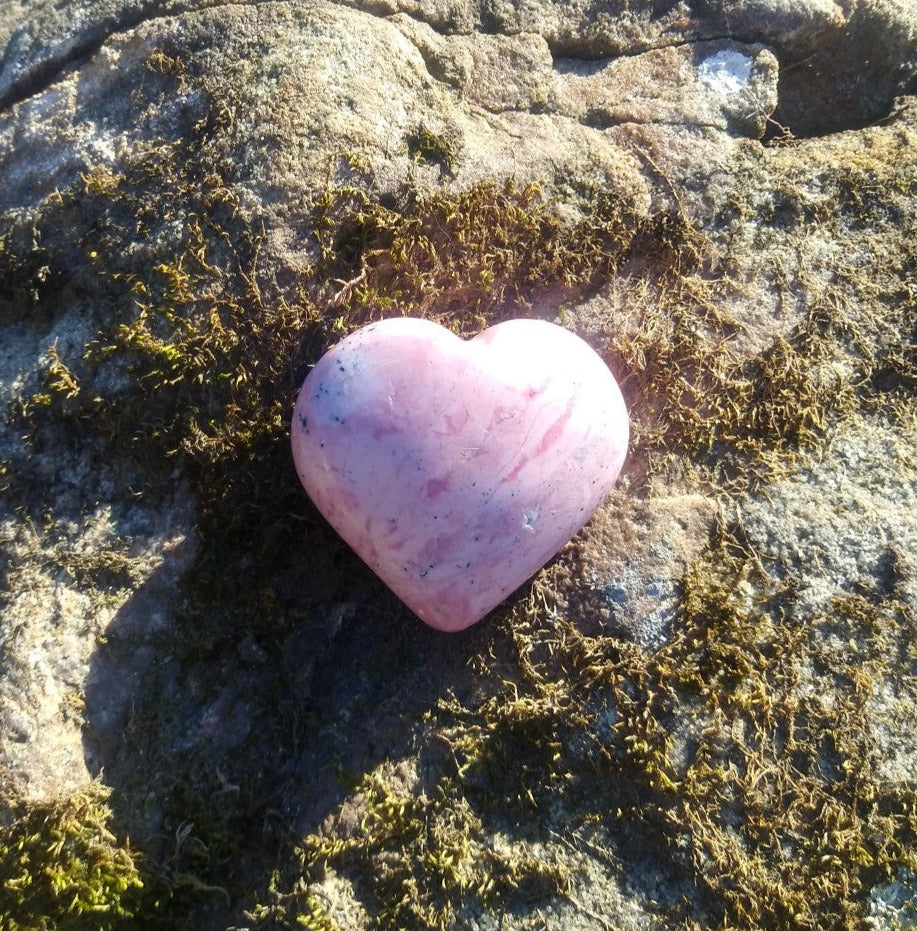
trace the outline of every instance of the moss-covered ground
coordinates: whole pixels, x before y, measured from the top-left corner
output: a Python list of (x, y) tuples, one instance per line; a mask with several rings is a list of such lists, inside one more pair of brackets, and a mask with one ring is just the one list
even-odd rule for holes
[(85, 928), (112, 929), (124, 927), (135, 917), (144, 901), (143, 884), (137, 856), (123, 837), (118, 838), (111, 832), (109, 824), (111, 813), (105, 804), (109, 791), (94, 785), (90, 790), (57, 802), (31, 805), (8, 796), (4, 799), (6, 808), (0, 830), (0, 925), (13, 931), (28, 929), (75, 931)]
[[(207, 169), (209, 137), (228, 119), (218, 107), (184, 147), (138, 153), (123, 174), (88, 172), (80, 188), (49, 201), (36, 224), (63, 225), (74, 210), (93, 215), (93, 241), (77, 244), (85, 270), (95, 269), (105, 293), (105, 322), (78, 356), (49, 355), (44, 386), (7, 413), (37, 444), (53, 433), (80, 430), (148, 471), (151, 488), (178, 475), (200, 500), (200, 551), (187, 577), (182, 629), (161, 646), (192, 678), (226, 661), (239, 641), (252, 640), (275, 663), (292, 634), (336, 601), (351, 604), (346, 646), (322, 646), (310, 696), (259, 680), (254, 699), (272, 726), (223, 772), (201, 748), (162, 750), (145, 772), (120, 780), (110, 804), (92, 794), (33, 809), (7, 798), (0, 826), (0, 924), (13, 929), (175, 927), (230, 919), (251, 928), (339, 928), (328, 883), (344, 882), (367, 927), (460, 928), (464, 916), (512, 913), (521, 928), (544, 904), (573, 901), (579, 855), (598, 856), (616, 880), (639, 890), (639, 847), (686, 897), (643, 904), (670, 928), (861, 928), (867, 892), (905, 868), (917, 871), (917, 789), (879, 779), (874, 694), (886, 686), (907, 701), (917, 700), (917, 618), (895, 587), (842, 591), (814, 618), (795, 611), (794, 578), (748, 545), (740, 518), (723, 522), (682, 581), (681, 609), (670, 641), (653, 653), (604, 632), (591, 618), (566, 613), (550, 567), (483, 627), (457, 640), (451, 661), (426, 633), (415, 642), (409, 617), (336, 542), (298, 487), (288, 461), (288, 422), (298, 383), (326, 347), (365, 322), (398, 313), (429, 316), (467, 337), (508, 316), (562, 312), (616, 280), (633, 292), (632, 313), (599, 349), (622, 377), (636, 428), (633, 458), (646, 464), (649, 483), (684, 477), (734, 499), (764, 485), (818, 443), (828, 422), (866, 413), (910, 422), (917, 379), (917, 229), (904, 208), (917, 200), (917, 169), (887, 132), (884, 150), (853, 161), (840, 152), (815, 170), (792, 145), (767, 155), (778, 186), (764, 205), (738, 188), (729, 223), (768, 236), (802, 237), (813, 222), (828, 236), (848, 237), (862, 224), (903, 246), (894, 256), (865, 246), (826, 278), (798, 266), (768, 271), (795, 303), (791, 324), (750, 355), (730, 348), (742, 324), (723, 309), (743, 288), (735, 267), (710, 264), (705, 235), (675, 206), (645, 216), (621, 194), (585, 194), (572, 221), (538, 188), (482, 184), (461, 192), (408, 190), (383, 204), (358, 182), (329, 183), (307, 206), (312, 265), (282, 280), (267, 257), (267, 233), (235, 200), (231, 178)], [(56, 298), (29, 270), (48, 261), (15, 249), (13, 228), (0, 237), (8, 295), (46, 309)], [(286, 820), (293, 785), (318, 792), (329, 769), (336, 789), (321, 821)], [(167, 842), (138, 837), (129, 811), (145, 793), (155, 793)], [(153, 742), (169, 717), (161, 708), (140, 708), (125, 739)], [(395, 742), (355, 758), (345, 746), (388, 726)], [(400, 697), (426, 662), (441, 682), (419, 690), (420, 702)], [(28, 498), (25, 482), (8, 463), (0, 471), (0, 493)], [(142, 261), (123, 258), (139, 231), (158, 243)], [(305, 564), (314, 596), (284, 595)], [(415, 157), (444, 159), (444, 148), (419, 135)], [(394, 638), (373, 655), (370, 628)], [(152, 234), (177, 223), (182, 233), (165, 241)], [(272, 770), (256, 757), (273, 745)]]

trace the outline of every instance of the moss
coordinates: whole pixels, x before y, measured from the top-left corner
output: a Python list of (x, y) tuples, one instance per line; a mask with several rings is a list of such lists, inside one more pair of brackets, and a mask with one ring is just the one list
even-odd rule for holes
[[(109, 270), (106, 284), (134, 307), (128, 318), (120, 312), (79, 357), (63, 359), (50, 347), (44, 385), (18, 415), (39, 436), (39, 421), (74, 420), (127, 455), (159, 468), (180, 468), (200, 496), (203, 546), (195, 603), (202, 609), (231, 602), (255, 624), (269, 618), (274, 576), (271, 570), (262, 582), (227, 570), (227, 559), (256, 556), (258, 565), (276, 567), (311, 513), (288, 467), (288, 426), (293, 400), (306, 369), (332, 342), (361, 325), (383, 316), (405, 314), (430, 317), (467, 337), (504, 318), (529, 313), (536, 303), (576, 301), (595, 292), (615, 269), (652, 255), (660, 277), (696, 262), (694, 234), (683, 221), (640, 217), (626, 201), (603, 194), (584, 206), (578, 222), (561, 221), (553, 203), (535, 186), (522, 189), (483, 184), (457, 194), (407, 191), (399, 205), (382, 205), (355, 188), (329, 188), (317, 195), (311, 209), (316, 260), (310, 271), (291, 289), (278, 292), (262, 256), (263, 235), (238, 222), (232, 190), (214, 174), (198, 177), (171, 152), (158, 169), (171, 186), (178, 170), (187, 199), (201, 208), (185, 215), (182, 235), (168, 252), (160, 250), (146, 275)], [(141, 158), (131, 173), (87, 179), (99, 202), (97, 265), (116, 269), (127, 238), (146, 225), (171, 222), (172, 200), (162, 200), (163, 216), (153, 219), (149, 200), (131, 201), (148, 160)]]
[(409, 154), (419, 161), (440, 166), (443, 171), (453, 174), (460, 152), (459, 144), (445, 134), (434, 132), (424, 124), (420, 124), (415, 130), (408, 134), (406, 141)]
[(5, 216), (0, 218), (0, 320), (15, 322), (30, 317), (54, 288), (57, 276), (51, 272), (46, 251), (21, 223)]
[(317, 281), (326, 283), (322, 297), (338, 310), (339, 332), (385, 315), (428, 316), (467, 336), (503, 318), (526, 313), (537, 301), (550, 294), (555, 305), (591, 294), (636, 252), (646, 252), (653, 221), (640, 217), (626, 200), (602, 195), (584, 206), (584, 215), (577, 223), (565, 223), (537, 186), (520, 188), (483, 183), (458, 194), (407, 192), (403, 201), (393, 208), (372, 201), (355, 189), (328, 190), (317, 202), (313, 221), (322, 259), (315, 271)]
[(187, 90), (186, 67), (185, 62), (177, 56), (171, 56), (161, 49), (155, 49), (147, 59), (147, 68), (151, 73), (163, 76), (168, 76), (176, 79), (177, 84), (175, 93), (183, 93)]
[(355, 875), (365, 897), (371, 928), (414, 927), (444, 929), (452, 926), (459, 908), (505, 910), (514, 897), (525, 895), (529, 901), (541, 901), (564, 892), (570, 883), (564, 866), (488, 840), (479, 817), (458, 783), (446, 778), (423, 792), (393, 789), (390, 782), (373, 775), (357, 789), (363, 811), (358, 831), (342, 839), (313, 834), (304, 841), (301, 857), (306, 875), (319, 876), (328, 866)]
[[(633, 316), (612, 339), (612, 360), (630, 377), (638, 448), (650, 455), (687, 457), (729, 476), (767, 473), (769, 457), (790, 457), (818, 436), (826, 417), (859, 402), (865, 387), (830, 376), (838, 344), (850, 336), (849, 314), (816, 303), (799, 325), (749, 359), (734, 359), (726, 347), (736, 325), (717, 304), (717, 285), (704, 278), (698, 235), (677, 215), (639, 218), (624, 201), (601, 197), (584, 205), (578, 222), (562, 222), (540, 189), (481, 185), (459, 194), (408, 192), (399, 204), (380, 205), (355, 188), (328, 188), (312, 205), (315, 264), (292, 299), (270, 299), (259, 235), (190, 217), (179, 245), (143, 278), (121, 275), (113, 282), (133, 295), (134, 316), (114, 321), (76, 361), (50, 355), (45, 388), (34, 408), (72, 419), (125, 448), (180, 468), (202, 498), (203, 554), (188, 583), (197, 618), (230, 604), (240, 627), (282, 637), (283, 613), (276, 608), (274, 580), (293, 541), (328, 545), (292, 477), (277, 488), (287, 457), (287, 420), (302, 372), (330, 343), (368, 321), (399, 313), (431, 317), (465, 336), (538, 305), (572, 303), (594, 294), (613, 276), (624, 276), (635, 295)], [(533, 839), (555, 831), (605, 831), (593, 841), (626, 848), (632, 830), (664, 860), (681, 848), (688, 857), (670, 867), (696, 888), (699, 906), (742, 928), (758, 913), (776, 926), (813, 925), (818, 915), (850, 925), (864, 887), (911, 860), (905, 852), (913, 830), (907, 799), (876, 787), (852, 761), (869, 750), (868, 736), (828, 712), (799, 712), (797, 691), (804, 656), (815, 664), (815, 630), (796, 630), (783, 612), (783, 592), (732, 536), (725, 536), (685, 580), (682, 624), (674, 641), (652, 658), (608, 636), (588, 636), (562, 615), (550, 624), (534, 602), (521, 604), (503, 629), (502, 654), (513, 659), (485, 700), (471, 706), (444, 700), (423, 726), (452, 748), (427, 792), (399, 790), (373, 777), (361, 784), (366, 816), (352, 836), (310, 836), (301, 848), (301, 871), (255, 916), (265, 923), (332, 923), (312, 890), (326, 867), (349, 875), (376, 927), (448, 927), (461, 901), (499, 909), (524, 887), (538, 900), (565, 892), (565, 869), (488, 846), (505, 818)], [(201, 822), (199, 794), (184, 802), (173, 788), (174, 829), (193, 811), (200, 844), (184, 847), (185, 865), (161, 877), (176, 910), (220, 885), (213, 863), (230, 855), (230, 817)], [(215, 650), (212, 629), (192, 623), (182, 651)], [(845, 714), (858, 719), (867, 697), (838, 679)], [(196, 192), (205, 202), (230, 203), (231, 190), (211, 177)], [(694, 717), (707, 723), (688, 749), (677, 728)], [(893, 625), (905, 623), (897, 608), (871, 606)], [(254, 554), (258, 573), (230, 569)], [(91, 386), (120, 381), (122, 388), (107, 395)], [(690, 909), (676, 909), (675, 920), (697, 921)], [(821, 770), (827, 755), (836, 761), (828, 779)], [(881, 812), (870, 813), (868, 798), (882, 798)], [(551, 820), (559, 804), (567, 813), (561, 825)]]
[[(702, 466), (707, 477), (736, 493), (783, 471), (800, 450), (811, 449), (828, 422), (840, 420), (864, 407), (894, 413), (907, 406), (915, 383), (914, 318), (917, 254), (912, 205), (917, 193), (917, 174), (906, 138), (884, 131), (859, 146), (855, 140), (828, 146), (793, 145), (769, 152), (764, 167), (756, 161), (748, 177), (736, 177), (736, 235), (726, 248), (725, 277), (715, 281), (686, 271), (673, 281), (634, 283), (632, 307), (613, 334), (614, 359), (640, 396), (635, 418), (636, 445), (661, 464), (671, 452)], [(740, 280), (753, 267), (758, 290), (765, 279), (779, 299), (780, 314), (788, 321), (768, 343), (750, 355), (740, 355), (731, 347), (741, 342), (742, 328), (724, 308), (749, 299)], [(826, 265), (821, 250), (825, 241), (858, 244)], [(815, 246), (807, 238), (816, 226), (820, 232)]]
[(81, 175), (82, 186), (84, 195), (105, 198), (110, 197), (116, 193), (122, 180), (122, 178), (107, 165), (99, 164)]
[[(739, 525), (725, 526), (683, 579), (684, 601), (675, 637), (654, 655), (603, 633), (585, 634), (581, 621), (553, 610), (549, 586), (515, 604), (491, 639), (490, 658), (478, 657), (486, 697), (467, 703), (450, 695), (426, 716), (418, 768), (430, 777), (408, 788), (384, 768), (359, 785), (348, 804), (357, 811), (305, 840), (300, 894), (320, 888), (327, 868), (349, 882), (374, 927), (451, 927), (458, 907), (506, 912), (527, 888), (533, 902), (570, 895), (575, 879), (566, 846), (587, 850), (638, 886), (643, 855), (687, 898), (655, 906), (661, 921), (678, 928), (860, 928), (871, 888), (917, 865), (917, 794), (911, 785), (881, 778), (878, 734), (891, 725), (875, 698), (889, 688), (905, 704), (917, 698), (917, 619), (893, 591), (840, 592), (823, 613), (808, 618), (795, 611), (794, 580), (768, 572), (769, 555), (752, 552)], [(556, 844), (559, 837), (565, 844), (533, 859), (531, 843)], [(498, 839), (508, 830), (518, 839), (512, 851), (501, 849)]]
[[(806, 620), (793, 612), (793, 583), (770, 576), (737, 527), (725, 528), (709, 552), (686, 574), (681, 619), (672, 640), (652, 657), (609, 636), (586, 636), (562, 616), (549, 625), (531, 618), (514, 633), (524, 656), (545, 658), (529, 668), (523, 683), (466, 713), (463, 735), (484, 734), (473, 765), (483, 757), (522, 787), (538, 787), (530, 819), (553, 794), (563, 793), (568, 835), (577, 825), (603, 823), (606, 835), (626, 849), (629, 826), (638, 825), (643, 848), (657, 850), (661, 861), (674, 856), (672, 870), (696, 887), (694, 909), (673, 908), (668, 918), (694, 928), (721, 921), (730, 928), (859, 928), (868, 889), (916, 862), (917, 796), (912, 787), (886, 782), (877, 775), (881, 753), (874, 736), (884, 726), (874, 696), (888, 686), (900, 697), (917, 694), (914, 664), (905, 660), (917, 628), (912, 610), (893, 596), (872, 591), (838, 595), (825, 614)], [(527, 731), (531, 707), (554, 712), (554, 730)], [(500, 727), (493, 728), (494, 708), (511, 720), (513, 733), (524, 738), (504, 748)], [(483, 784), (507, 798), (507, 789), (489, 774)]]
[[(169, 848), (152, 855), (140, 855), (116, 826), (116, 820), (108, 803), (112, 790), (100, 784), (56, 800), (32, 803), (5, 792), (5, 808), (0, 821), (0, 926), (11, 931), (127, 931), (137, 928), (173, 928), (181, 925), (184, 916), (203, 903), (226, 902), (228, 893), (211, 879), (217, 857), (224, 866), (242, 833), (220, 842), (218, 831), (206, 825), (208, 814), (213, 818), (214, 796), (204, 794), (205, 779), (200, 778), (196, 789), (187, 784), (183, 790), (195, 796), (182, 813), (195, 821), (173, 817), (183, 802), (177, 794), (171, 799), (164, 826)], [(72, 713), (82, 716), (82, 696), (74, 696)], [(217, 819), (224, 829), (232, 813), (223, 812)]]
[(128, 589), (135, 585), (137, 580), (133, 561), (127, 553), (118, 549), (104, 549), (98, 552), (76, 552), (67, 545), (58, 547), (53, 557), (54, 561), (79, 585), (91, 585), (99, 590)]
[[(732, 925), (749, 928), (757, 921), (774, 927), (860, 927), (865, 892), (876, 882), (913, 863), (916, 796), (907, 787), (886, 783), (877, 776), (878, 750), (875, 739), (878, 711), (871, 698), (886, 682), (913, 694), (914, 676), (896, 662), (900, 649), (913, 635), (915, 620), (909, 609), (892, 597), (838, 595), (825, 615), (806, 621), (794, 618), (787, 586), (765, 575), (736, 536), (724, 538), (710, 558), (694, 569), (686, 582), (684, 628), (667, 651), (665, 673), (700, 701), (712, 724), (697, 742), (691, 762), (682, 774), (670, 767), (678, 786), (674, 816), (689, 831), (697, 873), (722, 902)], [(826, 627), (842, 630), (842, 648), (832, 649)], [(811, 676), (818, 692), (807, 698)], [(851, 665), (850, 650), (857, 652), (857, 664)]]
[(143, 886), (137, 855), (124, 840), (115, 836), (110, 829), (111, 813), (106, 804), (108, 791), (95, 786), (90, 790), (57, 801), (33, 805), (20, 801), (13, 804), (0, 823), (0, 925), (13, 931), (83, 931), (126, 928), (143, 900)]
[(751, 486), (770, 476), (821, 435), (827, 419), (854, 410), (858, 405), (854, 388), (832, 365), (835, 354), (829, 342), (812, 338), (810, 317), (748, 358), (735, 355), (728, 348), (737, 326), (717, 308), (705, 282), (690, 290), (681, 281), (676, 289), (651, 289), (633, 326), (627, 325), (611, 339), (618, 368), (629, 373), (641, 395), (634, 412), (635, 446), (661, 461), (667, 456), (686, 458), (705, 467), (713, 481)]
[(877, 696), (891, 694), (905, 706), (917, 699), (917, 618), (891, 587), (839, 592), (822, 613), (809, 616), (797, 610), (794, 577), (770, 572), (771, 557), (750, 548), (740, 523), (719, 528), (710, 548), (684, 575), (681, 616), (671, 641), (653, 654), (600, 632), (586, 633), (584, 619), (566, 616), (544, 582), (506, 614), (490, 641), (490, 655), (476, 658), (483, 684), (476, 702), (446, 697), (426, 716), (418, 768), (431, 776), (422, 787), (403, 788), (382, 771), (360, 785), (350, 799), (360, 813), (308, 838), (303, 851), (307, 879), (320, 883), (325, 867), (346, 878), (376, 927), (448, 927), (459, 901), (505, 912), (515, 889), (534, 887), (536, 898), (567, 895), (575, 881), (565, 847), (507, 876), (505, 864), (484, 854), (505, 830), (522, 839), (520, 853), (536, 842), (579, 844), (636, 885), (644, 855), (686, 899), (656, 906), (660, 919), (672, 928), (861, 928), (870, 889), (917, 865), (917, 795), (912, 785), (881, 776), (881, 734), (896, 728)]

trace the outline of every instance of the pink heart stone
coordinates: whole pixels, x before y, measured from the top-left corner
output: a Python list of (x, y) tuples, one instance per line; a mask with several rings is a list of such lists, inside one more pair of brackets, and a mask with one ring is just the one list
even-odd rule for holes
[(459, 631), (476, 622), (547, 562), (585, 524), (614, 483), (624, 463), (629, 433), (627, 413), (617, 382), (599, 356), (583, 340), (555, 324), (522, 318), (498, 324), (466, 342), (437, 324), (422, 319), (394, 318), (371, 324), (350, 335), (324, 355), (307, 377), (298, 396), (292, 430), (292, 450), (300, 480), (320, 512), (378, 576), (427, 624), (444, 631)]

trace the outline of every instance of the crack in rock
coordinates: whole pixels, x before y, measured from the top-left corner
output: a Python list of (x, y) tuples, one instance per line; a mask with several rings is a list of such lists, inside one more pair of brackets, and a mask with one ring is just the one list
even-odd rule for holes
[(93, 25), (87, 33), (66, 36), (56, 46), (52, 43), (45, 47), (48, 57), (24, 64), (19, 74), (8, 74), (15, 71), (17, 45), (24, 45), (31, 39), (28, 21), (12, 35), (0, 59), (0, 114), (24, 101), (39, 96), (71, 69), (75, 70), (93, 58), (106, 43), (116, 36), (130, 32), (148, 23), (175, 19), (182, 16), (227, 7), (249, 6), (254, 7), (274, 0), (252, 0), (246, 4), (231, 0), (182, 5), (163, 10), (165, 0), (153, 0), (152, 4), (137, 10), (124, 10), (121, 14)]

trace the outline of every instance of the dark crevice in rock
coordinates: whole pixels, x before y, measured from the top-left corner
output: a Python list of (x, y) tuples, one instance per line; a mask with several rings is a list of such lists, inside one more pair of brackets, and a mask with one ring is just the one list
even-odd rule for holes
[(865, 51), (863, 57), (839, 53), (836, 43), (827, 43), (824, 49), (799, 61), (781, 62), (778, 90), (778, 107), (773, 115), (772, 130), (765, 139), (782, 136), (784, 128), (797, 138), (815, 137), (843, 131), (862, 128), (883, 121), (891, 115), (896, 97), (902, 94), (913, 93), (917, 86), (914, 79), (907, 81), (882, 62), (873, 65)]
[[(758, 22), (746, 16), (740, 26), (748, 41), (762, 44), (774, 51), (780, 66), (778, 96), (779, 100), (767, 138), (784, 137), (787, 131), (799, 138), (820, 136), (874, 124), (890, 115), (896, 96), (914, 91), (917, 74), (917, 45), (904, 16), (897, 16), (882, 4), (849, 4), (842, 19), (815, 21), (804, 26), (793, 17), (781, 21), (778, 14)], [(726, 27), (731, 25), (718, 5), (706, 1), (699, 4), (697, 12)]]
[[(409, 35), (403, 32), (401, 34), (411, 43), (422, 59), (427, 72), (434, 80), (453, 88), (460, 89), (460, 84), (449, 74), (440, 57), (422, 42), (417, 41)], [(397, 28), (397, 23), (392, 24)]]
[(701, 122), (694, 120), (675, 120), (653, 119), (640, 120), (629, 118), (614, 118), (604, 110), (591, 110), (578, 121), (583, 125), (601, 131), (626, 126), (650, 126), (697, 130), (708, 129), (721, 132), (722, 127), (710, 122)]
[[(478, 22), (460, 23), (454, 19), (445, 20), (441, 17), (421, 15), (414, 11), (401, 8), (398, 3), (387, 0), (327, 0), (333, 5), (340, 6), (382, 18), (391, 19), (396, 16), (403, 16), (426, 26), (442, 38), (448, 38), (488, 32), (480, 27)], [(502, 34), (511, 35), (508, 31)]]
[[(113, 34), (135, 28), (142, 23), (158, 17), (145, 7), (99, 23), (86, 34), (72, 36), (46, 58), (31, 65), (0, 94), (0, 113), (25, 100), (38, 95), (55, 83), (59, 76), (72, 67), (76, 67), (92, 58)], [(6, 59), (15, 41), (15, 34), (7, 47), (3, 71), (7, 65)]]
[[(196, 4), (192, 7), (171, 5), (168, 10), (163, 10), (164, 0), (157, 0), (155, 5), (129, 11), (98, 23), (85, 34), (72, 36), (44, 59), (27, 66), (21, 76), (11, 82), (0, 94), (0, 114), (24, 101), (41, 94), (70, 69), (76, 69), (93, 58), (109, 39), (118, 34), (129, 32), (147, 23), (175, 18), (222, 7), (241, 6), (255, 7), (273, 0), (251, 0), (241, 3), (230, 0), (217, 0)], [(11, 50), (15, 42), (15, 33), (7, 45), (0, 63), (0, 86), (5, 69), (10, 66)]]
[(55, 82), (56, 78), (69, 67), (91, 58), (104, 42), (107, 37), (107, 32), (97, 41), (80, 43), (70, 48), (66, 52), (40, 62), (15, 81), (11, 83), (4, 93), (0, 94), (0, 113), (29, 98), (38, 95), (46, 88)]
[(640, 45), (634, 48), (601, 55), (593, 56), (573, 53), (560, 46), (554, 47), (549, 42), (549, 48), (555, 59), (555, 68), (559, 63), (568, 62), (571, 70), (578, 65), (582, 67), (593, 67), (597, 71), (614, 61), (620, 59), (636, 58), (649, 53), (666, 49), (688, 47), (714, 43), (727, 42), (738, 47), (760, 44), (754, 41), (732, 35), (716, 34), (712, 35), (696, 35), (689, 37), (678, 37)]

